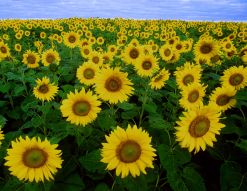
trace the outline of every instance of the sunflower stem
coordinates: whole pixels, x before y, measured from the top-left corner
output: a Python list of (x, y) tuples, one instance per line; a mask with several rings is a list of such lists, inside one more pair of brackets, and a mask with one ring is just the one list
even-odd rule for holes
[(244, 121), (246, 120), (245, 114), (244, 113), (242, 109), (241, 108), (239, 109), (243, 117)]
[(147, 83), (145, 88), (145, 92), (142, 104), (141, 113), (140, 114), (138, 127), (140, 127), (142, 123), (144, 111), (144, 108), (147, 101), (148, 95), (148, 83)]
[(44, 111), (45, 104), (43, 100), (42, 103), (42, 116), (43, 128), (43, 132), (45, 136), (47, 136), (46, 125), (46, 113)]
[(116, 182), (116, 179), (115, 179), (112, 185), (111, 190), (113, 190)]

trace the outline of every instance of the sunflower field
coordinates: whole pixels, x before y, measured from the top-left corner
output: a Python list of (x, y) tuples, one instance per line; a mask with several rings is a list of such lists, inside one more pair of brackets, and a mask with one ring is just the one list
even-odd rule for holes
[(171, 191), (247, 191), (247, 185), (247, 22), (190, 22), (175, 20), (136, 20), (126, 19), (72, 18), (52, 20), (0, 20), (0, 185), (0, 191), (106, 191), (110, 190), (123, 191)]

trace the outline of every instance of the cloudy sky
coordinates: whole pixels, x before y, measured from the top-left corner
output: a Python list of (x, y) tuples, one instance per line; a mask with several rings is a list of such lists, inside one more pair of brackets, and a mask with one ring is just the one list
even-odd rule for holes
[(58, 18), (81, 17), (87, 18), (90, 17), (113, 18), (120, 17), (124, 18), (145, 19), (169, 19), (192, 20), (224, 21), (247, 21), (247, 0), (2, 0), (0, 3), (0, 19), (13, 18)]

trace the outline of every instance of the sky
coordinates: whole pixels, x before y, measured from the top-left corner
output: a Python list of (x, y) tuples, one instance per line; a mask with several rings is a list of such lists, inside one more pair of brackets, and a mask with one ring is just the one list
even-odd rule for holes
[(159, 19), (186, 20), (221, 21), (247, 21), (247, 0), (0, 0), (0, 19), (5, 19), (18, 18), (22, 19), (39, 18), (52, 18), (50, 19), (63, 18), (80, 17), (87, 18), (91, 17), (110, 18), (119, 18), (144, 19)]

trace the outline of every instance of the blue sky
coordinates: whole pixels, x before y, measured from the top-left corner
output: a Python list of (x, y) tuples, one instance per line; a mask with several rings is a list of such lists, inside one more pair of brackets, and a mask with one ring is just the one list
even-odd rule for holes
[(192, 20), (224, 21), (247, 21), (247, 0), (2, 0), (0, 3), (0, 19), (15, 18), (58, 18), (81, 17), (87, 18), (90, 17), (113, 18), (117, 17), (139, 19), (169, 19)]

